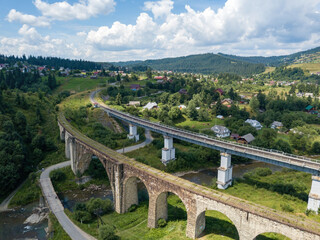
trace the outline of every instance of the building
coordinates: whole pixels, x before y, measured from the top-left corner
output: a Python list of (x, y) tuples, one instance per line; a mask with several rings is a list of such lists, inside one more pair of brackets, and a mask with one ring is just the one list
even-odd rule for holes
[(140, 90), (141, 88), (140, 84), (131, 84), (130, 89), (134, 91)]
[(305, 93), (305, 97), (309, 97), (313, 98), (314, 97), (313, 93)]
[(230, 105), (234, 102), (229, 98), (225, 98), (227, 99), (223, 99), (221, 102), (222, 105)]
[(224, 119), (225, 118), (221, 115), (217, 115), (216, 118), (220, 119)]
[(304, 109), (308, 112), (310, 112), (314, 110), (314, 107), (310, 105), (309, 105)]
[(215, 90), (217, 92), (221, 95), (225, 94), (224, 93), (224, 91), (220, 88), (219, 88)]
[(157, 108), (158, 108), (158, 106), (156, 102), (149, 102), (148, 104), (143, 107), (143, 109), (151, 110)]
[(181, 89), (180, 88), (179, 93), (183, 95), (187, 95), (188, 94), (186, 89)]
[(215, 133), (217, 137), (223, 138), (225, 137), (229, 137), (231, 132), (230, 131), (229, 129), (223, 126), (219, 125), (216, 125), (212, 127), (211, 130)]
[(231, 139), (238, 140), (240, 136), (238, 135), (240, 134), (232, 133), (230, 137)]
[(255, 140), (254, 136), (250, 133), (248, 134), (247, 134), (243, 136), (239, 137), (238, 142), (241, 143), (245, 144), (249, 144), (254, 140)]
[(250, 124), (250, 125), (258, 130), (262, 129), (262, 125), (257, 120), (249, 119), (248, 119), (244, 122), (249, 124)]
[(284, 126), (283, 125), (282, 123), (278, 121), (275, 121), (271, 124), (270, 128), (275, 129), (280, 129)]
[(180, 105), (177, 107), (181, 110), (186, 108), (186, 106), (184, 105)]
[(140, 106), (140, 101), (129, 101), (128, 105), (131, 106)]

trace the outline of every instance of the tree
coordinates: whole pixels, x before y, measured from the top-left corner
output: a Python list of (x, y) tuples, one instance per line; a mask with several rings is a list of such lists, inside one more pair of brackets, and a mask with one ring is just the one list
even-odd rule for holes
[(313, 143), (311, 151), (313, 154), (320, 154), (320, 142), (317, 141)]
[(282, 151), (288, 153), (292, 153), (292, 149), (290, 144), (288, 142), (281, 139), (280, 139), (276, 141), (274, 147), (277, 150)]
[(116, 97), (115, 103), (118, 105), (121, 105), (122, 101), (122, 97), (120, 93), (118, 93)]
[(104, 225), (99, 228), (99, 240), (116, 240), (117, 238), (116, 234), (115, 236), (114, 227), (111, 225)]
[(259, 101), (258, 101), (257, 97), (252, 97), (249, 104), (252, 110), (253, 111), (259, 110), (258, 109), (260, 105)]
[(198, 112), (198, 120), (201, 121), (209, 121), (210, 117), (210, 115), (208, 111), (209, 110), (207, 110), (203, 108), (201, 108)]
[(267, 105), (266, 99), (266, 95), (261, 92), (261, 91), (260, 89), (258, 95), (257, 93), (257, 98), (259, 102), (259, 108), (265, 110), (266, 108), (266, 103)]
[(187, 115), (191, 120), (195, 120), (197, 118), (198, 114), (197, 110), (196, 109), (196, 105), (194, 101), (195, 100), (190, 100), (190, 101), (187, 108)]
[(152, 73), (151, 68), (148, 67), (146, 71), (146, 75), (149, 80), (153, 79), (152, 78)]
[(171, 107), (170, 111), (168, 113), (170, 119), (173, 120), (179, 119), (181, 116), (181, 112), (179, 108), (177, 107)]
[(274, 144), (274, 140), (275, 140), (277, 134), (275, 130), (267, 128), (263, 128), (265, 129), (262, 129), (260, 134), (258, 136), (254, 141), (253, 144), (260, 147), (269, 148), (273, 148)]
[(87, 209), (92, 215), (96, 215), (99, 216), (109, 212), (112, 211), (112, 207), (113, 208), (111, 200), (108, 199), (104, 200), (97, 198), (91, 198), (87, 203), (86, 205)]

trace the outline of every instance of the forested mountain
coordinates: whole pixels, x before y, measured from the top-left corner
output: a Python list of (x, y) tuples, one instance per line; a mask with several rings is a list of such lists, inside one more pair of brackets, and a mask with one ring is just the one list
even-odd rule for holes
[(168, 70), (180, 72), (189, 72), (209, 74), (210, 73), (233, 73), (247, 76), (255, 73), (259, 73), (264, 72), (265, 68), (263, 64), (256, 64), (242, 61), (238, 60), (234, 60), (226, 57), (211, 53), (206, 54), (192, 55), (183, 57), (171, 58), (167, 58), (156, 60), (136, 61), (126, 62), (112, 63), (119, 66), (135, 67), (139, 66), (145, 66), (150, 67), (155, 70)]
[(92, 61), (66, 59), (55, 57), (47, 57), (37, 56), (39, 57), (31, 56), (27, 57), (24, 55), (21, 57), (0, 55), (0, 63), (9, 63), (7, 64), (13, 65), (18, 62), (31, 64), (32, 65), (45, 66), (49, 66), (58, 69), (61, 67), (67, 68), (74, 69), (88, 70), (101, 69), (102, 65), (101, 63), (91, 62)]
[(307, 50), (288, 55), (278, 56), (265, 57), (259, 56), (244, 57), (242, 56), (231, 55), (220, 53), (218, 53), (218, 55), (235, 60), (248, 62), (253, 63), (261, 63), (268, 66), (278, 66), (286, 64), (290, 64), (294, 63), (294, 61), (298, 59), (303, 55), (313, 54), (316, 53), (320, 52), (320, 46), (316, 48)]

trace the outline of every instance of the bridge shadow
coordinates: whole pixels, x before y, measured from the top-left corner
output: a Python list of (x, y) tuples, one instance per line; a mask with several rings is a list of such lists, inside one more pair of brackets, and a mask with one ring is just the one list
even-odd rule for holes
[(239, 237), (238, 232), (235, 226), (228, 217), (221, 213), (217, 211), (211, 210), (207, 210), (205, 213), (205, 227), (204, 231), (200, 234), (199, 238), (201, 238), (205, 236), (211, 239), (212, 238), (208, 235), (218, 235), (230, 238), (232, 239), (239, 240)]
[(257, 236), (254, 240), (291, 240), (291, 239), (281, 234), (275, 233), (263, 233), (265, 234), (261, 234)]
[(187, 214), (186, 209), (181, 199), (176, 195), (172, 193), (168, 193), (167, 201), (168, 203), (168, 221), (187, 220)]
[(286, 194), (297, 198), (303, 201), (307, 202), (308, 200), (308, 193), (305, 192), (305, 187), (300, 185), (285, 182), (281, 181), (281, 180), (275, 183), (263, 182), (265, 181), (260, 180), (258, 176), (252, 175), (247, 175), (243, 178), (236, 178), (235, 180), (240, 183), (244, 183), (258, 188), (262, 188), (267, 190), (281, 194)]

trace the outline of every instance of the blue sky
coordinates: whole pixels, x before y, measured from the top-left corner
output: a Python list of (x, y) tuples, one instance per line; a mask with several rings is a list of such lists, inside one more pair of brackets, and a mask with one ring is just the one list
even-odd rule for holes
[(32, 55), (53, 56), (100, 61), (116, 61), (163, 58), (210, 52), (221, 52), (240, 55), (261, 55), (266, 56), (286, 54), (315, 47), (320, 46), (320, 0), (210, 0), (185, 1), (181, 0), (138, 1), (130, 0), (0, 0), (1, 5), (0, 12), (0, 54), (13, 55)]

